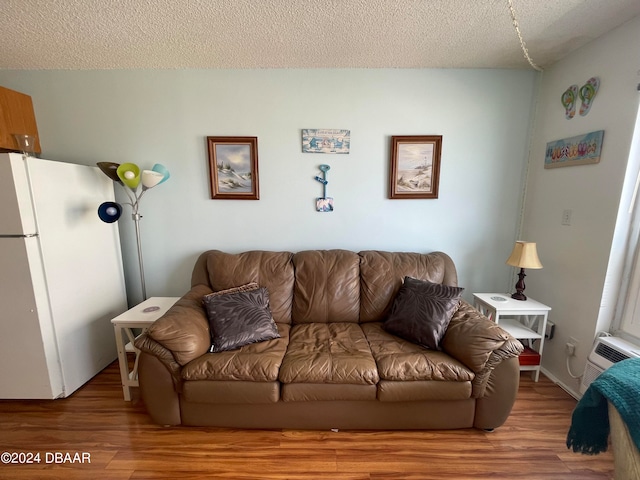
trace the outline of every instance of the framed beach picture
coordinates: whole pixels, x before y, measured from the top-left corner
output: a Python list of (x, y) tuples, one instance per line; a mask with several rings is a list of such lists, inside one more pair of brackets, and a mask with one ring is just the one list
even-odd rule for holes
[(389, 199), (433, 199), (438, 198), (438, 194), (442, 136), (435, 136), (392, 136), (391, 147), (390, 174), (390, 186)]
[(207, 141), (209, 163), (211, 194), (211, 199), (259, 200), (257, 137), (226, 137), (208, 136)]

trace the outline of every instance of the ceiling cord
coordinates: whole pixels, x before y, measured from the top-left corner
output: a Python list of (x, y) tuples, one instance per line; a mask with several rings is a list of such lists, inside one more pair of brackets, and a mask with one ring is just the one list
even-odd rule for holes
[(530, 56), (524, 40), (520, 31), (520, 30), (513, 5), (512, 0), (507, 0), (509, 9), (514, 27), (520, 42), (521, 47), (525, 57), (531, 67), (540, 72), (544, 70), (532, 61)]

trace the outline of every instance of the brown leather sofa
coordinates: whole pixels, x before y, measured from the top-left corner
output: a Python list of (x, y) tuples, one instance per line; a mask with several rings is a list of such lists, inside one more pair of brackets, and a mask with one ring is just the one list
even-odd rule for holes
[[(255, 251), (233, 254), (212, 250), (201, 254), (194, 267), (191, 290), (135, 342), (140, 351), (139, 380), (142, 398), (153, 420), (158, 424), (246, 428), (345, 429), (448, 429), (473, 427), (490, 430), (502, 425), (510, 413), (519, 386), (519, 342), (462, 300), (441, 341), (442, 351), (428, 350), (386, 332), (382, 326), (405, 276), (457, 287), (457, 273), (451, 258), (440, 252), (426, 254), (373, 251), (317, 250), (294, 253)], [(281, 338), (248, 345), (232, 351), (208, 353), (211, 343), (208, 320), (201, 301), (206, 294), (242, 285), (253, 281), (269, 290), (270, 308)]]

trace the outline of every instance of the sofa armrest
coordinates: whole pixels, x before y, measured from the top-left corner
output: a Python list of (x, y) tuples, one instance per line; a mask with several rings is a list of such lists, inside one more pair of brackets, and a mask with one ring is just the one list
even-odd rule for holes
[(144, 333), (137, 338), (135, 342), (135, 347), (144, 353), (157, 358), (160, 363), (165, 366), (172, 379), (175, 390), (179, 393), (182, 389), (181, 367), (176, 361), (171, 351), (167, 349)]
[(147, 410), (155, 422), (162, 425), (179, 425), (181, 421), (179, 402), (179, 394), (182, 390), (181, 366), (177, 363), (172, 353), (167, 349), (152, 339), (145, 333), (138, 337), (135, 342), (135, 346), (140, 350), (138, 369), (138, 377), (141, 394)]
[(202, 301), (203, 296), (213, 291), (206, 285), (197, 285), (186, 294), (161, 317), (152, 324), (146, 332), (149, 337), (170, 351), (179, 365), (183, 366), (207, 352), (210, 347), (211, 343), (208, 319)]
[(472, 398), (480, 398), (485, 395), (490, 378), (497, 367), (505, 361), (515, 358), (518, 369), (518, 374), (515, 375), (516, 381), (516, 391), (519, 381), (519, 361), (517, 357), (523, 350), (522, 344), (518, 341), (512, 338), (506, 342), (503, 346), (491, 352), (488, 360), (483, 369), (477, 373), (472, 383)]
[(142, 351), (139, 358), (139, 366), (138, 370), (139, 386), (142, 399), (148, 412), (151, 416), (155, 423), (167, 426), (181, 424), (180, 396), (174, 387), (173, 379), (160, 359), (152, 354)]
[(518, 392), (520, 376), (519, 363), (518, 358), (512, 357), (502, 361), (490, 372), (485, 383), (486, 387), (482, 397), (476, 399), (476, 408), (474, 420), (474, 427), (485, 430), (492, 430), (501, 426), (506, 421), (510, 414)]
[(492, 371), (504, 360), (518, 356), (523, 350), (523, 345), (498, 325), (487, 318), (465, 301), (461, 301), (461, 305), (452, 318), (441, 344), (444, 351), (463, 363), (475, 373), (472, 396), (478, 398), (484, 395), (487, 382)]

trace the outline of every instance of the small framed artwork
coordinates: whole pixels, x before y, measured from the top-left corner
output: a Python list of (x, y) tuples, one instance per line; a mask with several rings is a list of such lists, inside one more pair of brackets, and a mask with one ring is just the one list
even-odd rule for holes
[(230, 137), (208, 136), (207, 141), (209, 163), (211, 194), (211, 199), (259, 200), (258, 158), (257, 149), (257, 137)]
[(438, 199), (438, 193), (442, 140), (442, 136), (392, 136), (391, 147), (390, 174), (390, 184), (389, 199)]

